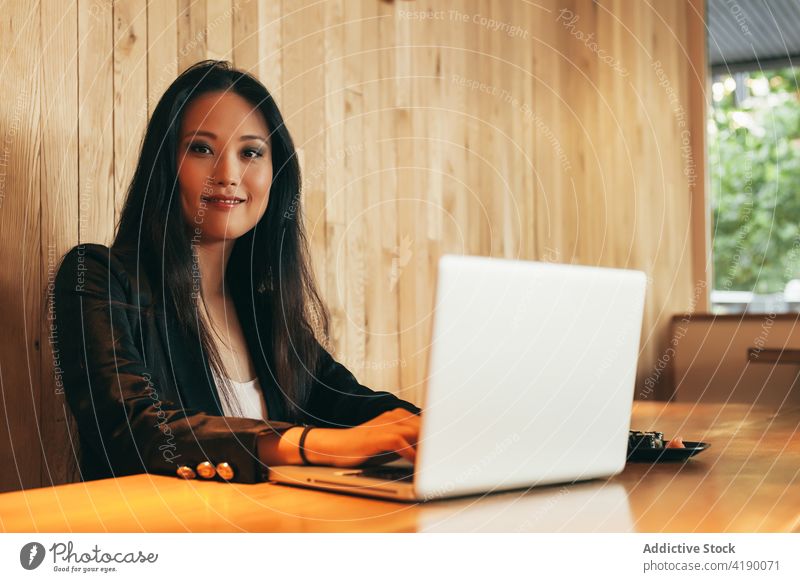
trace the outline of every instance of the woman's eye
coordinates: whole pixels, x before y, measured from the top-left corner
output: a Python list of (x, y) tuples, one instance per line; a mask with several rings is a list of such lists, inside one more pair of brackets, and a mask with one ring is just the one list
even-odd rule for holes
[[(203, 144), (192, 144), (189, 148), (191, 152), (202, 153), (210, 153), (210, 149), (207, 145)], [(202, 149), (208, 150), (208, 152), (201, 151), (199, 150), (204, 150)]]
[(252, 158), (261, 157), (264, 155), (261, 151), (253, 149), (248, 149), (246, 150), (245, 151), (245, 155), (246, 154), (250, 153), (255, 155), (250, 156), (246, 156)]

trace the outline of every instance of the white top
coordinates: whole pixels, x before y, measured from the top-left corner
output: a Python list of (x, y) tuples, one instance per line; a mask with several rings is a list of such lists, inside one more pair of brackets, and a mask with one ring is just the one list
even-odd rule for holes
[(266, 402), (257, 377), (252, 380), (245, 382), (238, 382), (229, 378), (234, 390), (234, 395), (238, 402), (239, 407), (242, 411), (240, 415), (230, 408), (220, 395), (220, 402), (225, 416), (240, 416), (244, 418), (251, 418), (263, 420), (268, 420), (268, 415)]

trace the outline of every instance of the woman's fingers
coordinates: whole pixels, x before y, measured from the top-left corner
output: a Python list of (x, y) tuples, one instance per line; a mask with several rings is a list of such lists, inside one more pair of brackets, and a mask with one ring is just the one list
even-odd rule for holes
[(349, 429), (352, 433), (354, 448), (367, 454), (370, 463), (383, 463), (402, 457), (414, 463), (416, 456), (416, 447), (418, 442), (420, 421), (419, 416), (401, 408), (397, 408), (383, 413), (361, 425)]
[(406, 438), (400, 435), (396, 435), (394, 450), (404, 458), (412, 462), (413, 463), (416, 458), (416, 450)]
[(397, 432), (400, 434), (413, 446), (416, 447), (419, 437), (419, 433), (418, 428), (414, 427), (407, 427), (409, 428), (404, 428)]
[(388, 432), (400, 435), (405, 438), (407, 442), (414, 446), (417, 444), (419, 435), (419, 423), (418, 422), (403, 422), (386, 426)]
[(413, 444), (405, 437), (398, 433), (386, 433), (380, 440), (378, 447), (380, 453), (393, 452), (413, 462), (416, 455), (416, 450)]

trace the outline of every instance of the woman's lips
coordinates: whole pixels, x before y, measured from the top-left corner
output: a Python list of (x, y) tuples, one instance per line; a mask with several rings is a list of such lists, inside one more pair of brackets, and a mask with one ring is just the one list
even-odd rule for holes
[(232, 210), (246, 201), (242, 199), (232, 198), (205, 197), (201, 197), (201, 200), (211, 208), (225, 210)]

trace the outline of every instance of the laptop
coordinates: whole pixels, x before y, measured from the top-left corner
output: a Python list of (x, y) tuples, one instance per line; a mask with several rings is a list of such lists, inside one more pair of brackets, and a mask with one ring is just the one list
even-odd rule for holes
[(425, 501), (610, 477), (622, 471), (625, 465), (647, 279), (642, 271), (447, 254), (439, 259), (430, 345), (427, 354), (427, 373), (415, 464), (403, 459), (376, 466), (350, 468), (288, 465), (270, 467), (268, 479), (272, 482), (364, 496), (405, 501)]

